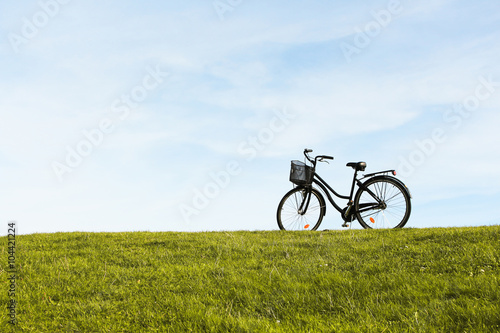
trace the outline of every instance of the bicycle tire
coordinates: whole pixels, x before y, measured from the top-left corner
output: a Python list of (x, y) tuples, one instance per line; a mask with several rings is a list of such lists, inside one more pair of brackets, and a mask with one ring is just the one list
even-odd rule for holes
[[(313, 188), (309, 190), (305, 187), (297, 187), (285, 194), (285, 195), (279, 203), (277, 213), (277, 219), (278, 225), (281, 230), (313, 231), (318, 229), (326, 212), (325, 200), (319, 191)], [(307, 210), (305, 214), (300, 214), (299, 209), (305, 196), (310, 190), (311, 196)]]
[(368, 180), (363, 185), (379, 198), (380, 202), (379, 204), (365, 188), (360, 188), (355, 196), (354, 205), (357, 219), (363, 228), (368, 229), (402, 228), (408, 221), (411, 211), (411, 198), (409, 192), (400, 181), (391, 177), (384, 176), (382, 177), (375, 177)]

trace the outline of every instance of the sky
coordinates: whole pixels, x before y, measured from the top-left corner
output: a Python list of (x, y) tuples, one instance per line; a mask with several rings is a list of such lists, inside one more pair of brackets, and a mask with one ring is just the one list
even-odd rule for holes
[[(283, 195), (293, 187), (288, 180), (291, 159), (302, 160), (304, 147), (336, 158), (331, 163), (318, 165), (317, 172), (339, 192), (348, 194), (352, 173), (346, 162), (367, 161), (367, 173), (395, 168), (412, 193), (412, 213), (407, 228), (478, 226), (500, 224), (500, 130), (500, 61), (500, 2), (494, 1), (437, 0), (430, 2), (404, 0), (376, 1), (249, 1), (245, 0), (137, 1), (24, 0), (0, 2), (0, 234), (7, 234), (7, 222), (16, 221), (19, 234), (63, 232), (277, 230), (276, 208)], [(320, 229), (342, 229), (340, 215), (330, 206)]]

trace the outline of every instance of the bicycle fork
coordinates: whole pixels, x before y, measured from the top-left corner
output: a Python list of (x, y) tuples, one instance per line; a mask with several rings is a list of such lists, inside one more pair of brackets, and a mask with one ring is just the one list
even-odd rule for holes
[(303, 216), (304, 215), (306, 214), (310, 201), (311, 196), (312, 194), (311, 190), (304, 189), (303, 192), (303, 197), (301, 205), (299, 206), (298, 213)]

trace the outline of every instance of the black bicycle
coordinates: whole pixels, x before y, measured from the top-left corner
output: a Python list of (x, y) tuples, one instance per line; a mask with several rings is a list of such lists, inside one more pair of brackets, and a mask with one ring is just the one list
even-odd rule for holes
[[(317, 162), (326, 162), (334, 157), (321, 155), (312, 158), (308, 155), (313, 151), (305, 148), (304, 153), (306, 159), (311, 165), (295, 160), (291, 162), (290, 181), (295, 184), (293, 189), (286, 194), (278, 205), (277, 216), (278, 227), (282, 230), (317, 230), (326, 214), (326, 203), (322, 193), (326, 195), (329, 201), (341, 215), (344, 222), (342, 227), (348, 227), (350, 223), (356, 220), (365, 228), (402, 228), (408, 221), (411, 210), (411, 195), (407, 186), (397, 179), (395, 170), (382, 171), (364, 175), (358, 179), (358, 173), (366, 170), (366, 162), (349, 162), (346, 166), (354, 168), (354, 175), (349, 196), (340, 195), (315, 172)], [(348, 200), (347, 207), (341, 208), (333, 199), (330, 192), (339, 198)], [(358, 188), (354, 195), (356, 184)], [(314, 183), (320, 190), (313, 186)]]

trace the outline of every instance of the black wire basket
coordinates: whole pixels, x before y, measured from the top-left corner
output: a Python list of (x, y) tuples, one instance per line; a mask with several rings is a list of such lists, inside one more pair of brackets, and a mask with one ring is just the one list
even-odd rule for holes
[(314, 172), (313, 168), (300, 161), (294, 160), (291, 163), (290, 178), (289, 180), (293, 183), (297, 185), (308, 185), (312, 184)]

